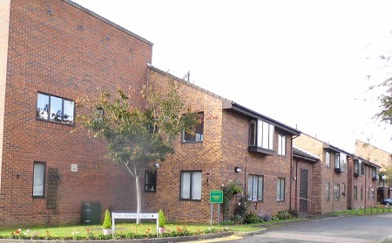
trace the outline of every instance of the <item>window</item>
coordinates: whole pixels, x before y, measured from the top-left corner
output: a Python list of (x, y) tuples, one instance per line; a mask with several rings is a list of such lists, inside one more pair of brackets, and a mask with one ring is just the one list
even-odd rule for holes
[(337, 169), (341, 169), (340, 162), (340, 153), (335, 153), (335, 161), (334, 165), (335, 163), (335, 168)]
[(362, 163), (360, 165), (361, 175), (364, 175), (365, 173), (365, 163), (361, 161)]
[(253, 175), (249, 175), (248, 178), (248, 200), (251, 201), (262, 201), (263, 199), (263, 176)]
[(326, 192), (325, 190), (325, 197), (326, 201), (329, 201), (330, 199), (330, 183), (326, 183), (325, 188)]
[(331, 161), (330, 152), (326, 151), (325, 156), (326, 154), (326, 159), (325, 157), (326, 161), (326, 167), (330, 168), (331, 166)]
[(346, 162), (347, 155), (343, 153), (340, 153), (340, 157), (339, 155), (340, 161), (340, 167), (342, 171), (347, 171), (347, 160)]
[(372, 177), (373, 181), (376, 181), (378, 177), (377, 174), (378, 176), (378, 169), (374, 167), (372, 169)]
[(200, 171), (185, 171), (181, 172), (181, 193), (180, 197), (181, 199), (190, 200), (201, 200), (202, 177), (202, 172)]
[(277, 201), (284, 201), (285, 197), (285, 179), (283, 178), (278, 178), (277, 183)]
[(157, 172), (155, 171), (147, 171), (146, 169), (145, 174), (145, 178), (144, 191), (147, 192), (155, 192), (156, 190), (156, 184)]
[(340, 184), (335, 184), (334, 187), (334, 198), (337, 202), (340, 198)]
[(37, 100), (37, 118), (45, 120), (67, 124), (74, 124), (74, 112), (75, 102), (73, 101), (54, 96), (42, 93), (38, 93)]
[(250, 123), (250, 130), (249, 145), (259, 147), (265, 149), (273, 150), (274, 127), (273, 125), (261, 120), (252, 120)]
[(278, 143), (278, 154), (281, 155), (285, 156), (286, 154), (286, 136), (284, 135), (279, 134)]
[(45, 189), (45, 176), (46, 164), (43, 162), (34, 162), (33, 169), (33, 189), (32, 194), (33, 192), (33, 197), (44, 197)]
[(358, 198), (358, 194), (357, 196), (358, 192), (358, 187), (356, 186), (354, 186), (353, 191), (353, 196), (354, 200), (357, 200)]
[(358, 176), (360, 172), (361, 164), (362, 161), (358, 159), (355, 159), (354, 162), (354, 175), (357, 176)]
[(203, 142), (204, 138), (204, 132), (203, 134), (204, 126), (204, 113), (202, 112), (200, 113), (198, 113), (200, 119), (200, 123), (195, 126), (192, 133), (189, 133), (184, 130), (183, 129), (182, 137), (182, 141), (183, 143), (198, 142)]
[(363, 200), (363, 187), (361, 187), (360, 194), (360, 199)]

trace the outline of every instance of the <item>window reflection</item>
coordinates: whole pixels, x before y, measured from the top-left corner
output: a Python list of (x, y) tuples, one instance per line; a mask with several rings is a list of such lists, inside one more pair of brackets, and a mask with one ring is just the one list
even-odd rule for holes
[(65, 99), (58, 97), (40, 93), (38, 93), (37, 100), (37, 118), (54, 122), (58, 122), (63, 123), (72, 124), (74, 123), (75, 101)]

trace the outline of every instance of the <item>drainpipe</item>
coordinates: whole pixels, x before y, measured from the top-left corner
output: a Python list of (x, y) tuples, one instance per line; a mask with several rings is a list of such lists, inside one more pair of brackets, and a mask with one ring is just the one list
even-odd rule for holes
[(298, 178), (298, 160), (296, 160), (295, 163), (296, 163), (295, 172), (296, 177), (295, 184), (295, 208), (299, 213), (299, 209), (297, 203), (298, 199), (297, 194), (298, 190), (297, 192), (298, 184), (297, 182)]
[[(290, 177), (289, 190), (290, 194), (289, 199), (289, 209), (292, 209), (292, 199), (291, 195), (292, 193), (292, 188), (293, 172), (293, 140), (301, 135), (295, 135), (291, 137), (291, 150), (290, 167)], [(295, 184), (295, 189), (297, 188), (297, 184)], [(296, 194), (295, 197), (296, 199)]]
[(364, 209), (366, 213), (367, 194), (367, 176), (366, 167), (364, 164), (364, 172), (365, 176), (364, 174), (365, 179), (364, 198), (364, 208), (366, 209)]

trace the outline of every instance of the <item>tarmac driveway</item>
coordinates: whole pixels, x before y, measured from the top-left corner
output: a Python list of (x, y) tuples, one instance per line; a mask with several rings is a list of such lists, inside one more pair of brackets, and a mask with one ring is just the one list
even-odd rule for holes
[(231, 242), (267, 242), (271, 243), (280, 242), (289, 243), (306, 242), (333, 242), (352, 243), (390, 242), (386, 238), (392, 235), (392, 214), (385, 214), (381, 215), (355, 216), (349, 216), (333, 217), (306, 221), (285, 225), (273, 227), (270, 228), (258, 235), (246, 236), (240, 240), (229, 241)]

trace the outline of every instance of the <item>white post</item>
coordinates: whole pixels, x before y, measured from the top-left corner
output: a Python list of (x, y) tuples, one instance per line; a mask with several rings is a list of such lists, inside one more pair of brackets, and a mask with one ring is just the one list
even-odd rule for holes
[(213, 219), (213, 205), (211, 202), (210, 206), (211, 204), (210, 213), (211, 211), (210, 220), (210, 224), (212, 227)]

